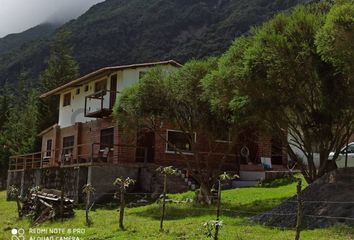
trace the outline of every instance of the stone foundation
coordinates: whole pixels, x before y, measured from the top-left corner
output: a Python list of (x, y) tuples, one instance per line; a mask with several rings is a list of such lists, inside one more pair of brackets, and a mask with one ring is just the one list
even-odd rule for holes
[[(99, 166), (58, 168), (52, 168), (18, 171), (8, 171), (7, 187), (13, 185), (17, 187), (21, 190), (21, 196), (25, 196), (32, 187), (39, 186), (42, 188), (56, 189), (61, 190), (63, 185), (65, 194), (70, 198), (74, 199), (76, 203), (82, 203), (84, 197), (82, 191), (83, 186), (88, 183), (91, 183), (95, 189), (95, 202), (100, 202), (111, 201), (115, 192), (117, 192), (117, 186), (114, 186), (113, 183), (117, 177), (129, 177), (138, 181), (127, 191), (154, 193), (160, 194), (162, 191), (163, 178), (155, 170), (156, 166), (140, 167), (142, 166), (130, 166), (110, 165), (108, 166)], [(189, 186), (181, 179), (177, 177), (169, 177), (169, 186), (174, 186), (168, 191), (172, 193), (187, 191)]]

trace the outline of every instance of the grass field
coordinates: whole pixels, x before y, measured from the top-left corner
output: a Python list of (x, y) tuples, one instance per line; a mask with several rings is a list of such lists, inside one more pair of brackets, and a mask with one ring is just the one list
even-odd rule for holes
[[(130, 208), (126, 209), (125, 223), (126, 231), (118, 230), (118, 213), (116, 209), (98, 208), (91, 212), (91, 216), (94, 223), (90, 228), (85, 226), (85, 210), (76, 210), (75, 217), (63, 222), (48, 222), (42, 225), (31, 227), (27, 219), (21, 220), (17, 219), (15, 202), (5, 202), (6, 192), (0, 192), (0, 240), (11, 239), (11, 228), (23, 228), (26, 232), (26, 239), (32, 236), (34, 240), (48, 240), (44, 237), (52, 234), (28, 234), (30, 228), (42, 229), (44, 231), (55, 228), (73, 229), (72, 228), (84, 229), (85, 233), (70, 234), (79, 238), (58, 238), (53, 240), (87, 239), (92, 240), (115, 239), (206, 239), (203, 223), (215, 218), (214, 207), (207, 208), (188, 204), (168, 204), (164, 232), (159, 232), (159, 222), (160, 212), (159, 205), (155, 203), (142, 207)], [(222, 191), (222, 208), (236, 211), (249, 212), (261, 212), (272, 208), (288, 197), (294, 195), (296, 187), (295, 182), (286, 185), (237, 189)], [(290, 229), (287, 230), (267, 227), (250, 222), (248, 218), (254, 214), (248, 213), (237, 213), (229, 211), (223, 211), (221, 218), (223, 222), (219, 239), (258, 240), (270, 239), (275, 240), (281, 240), (294, 239), (294, 230)], [(354, 239), (354, 229), (342, 226), (326, 229), (306, 230), (302, 231), (302, 239), (325, 240)], [(171, 195), (171, 198), (182, 199), (193, 196), (192, 192)]]

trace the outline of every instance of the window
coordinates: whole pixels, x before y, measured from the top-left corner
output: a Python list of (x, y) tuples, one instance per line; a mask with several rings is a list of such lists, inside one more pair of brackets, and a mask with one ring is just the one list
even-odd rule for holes
[(86, 93), (89, 89), (89, 85), (85, 85), (84, 90)]
[(67, 106), (71, 104), (71, 93), (69, 92), (70, 93), (66, 93), (64, 96), (63, 103), (63, 107)]
[(227, 130), (221, 131), (223, 130), (219, 131), (216, 137), (216, 142), (225, 143), (230, 143), (231, 141), (231, 134), (229, 130)]
[(106, 129), (102, 129), (101, 131), (100, 142), (102, 146), (101, 148), (104, 148), (108, 146), (113, 146), (114, 142), (114, 128), (108, 128)]
[(74, 136), (67, 136), (69, 137), (64, 137), (63, 140), (63, 152), (65, 155), (70, 154), (72, 153), (74, 144)]
[(145, 71), (139, 71), (139, 80), (143, 78), (147, 72)]
[(76, 95), (79, 95), (80, 93), (80, 88), (76, 89)]
[(95, 92), (100, 92), (98, 91), (106, 90), (107, 81), (105, 80), (100, 81), (95, 83)]
[(46, 155), (47, 157), (51, 157), (51, 152), (52, 154), (51, 150), (52, 152), (52, 141), (50, 138), (48, 141), (47, 139), (46, 150)]
[[(176, 148), (175, 150), (174, 145), (175, 147), (183, 152), (187, 153), (192, 151), (191, 145), (189, 139), (189, 135), (181, 131), (173, 130), (167, 130), (167, 140), (172, 144), (167, 144), (166, 147), (166, 152), (176, 152)], [(196, 140), (196, 135), (194, 132), (194, 143)]]

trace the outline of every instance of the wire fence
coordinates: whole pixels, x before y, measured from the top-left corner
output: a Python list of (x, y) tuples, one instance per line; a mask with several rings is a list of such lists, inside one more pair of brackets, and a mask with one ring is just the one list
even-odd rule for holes
[[(281, 213), (258, 211), (241, 210), (237, 209), (223, 208), (221, 205), (221, 212), (224, 212), (238, 214), (260, 215), (283, 216), (296, 216), (298, 213)], [(218, 210), (214, 206), (210, 207), (199, 207), (195, 205), (192, 205), (193, 201), (191, 201), (187, 198), (184, 200), (168, 199), (171, 200), (166, 202), (169, 204), (185, 204), (193, 206), (193, 210), (205, 211), (210, 212), (215, 212)], [(353, 205), (354, 209), (354, 201), (334, 201), (312, 200), (303, 200), (302, 203), (305, 204), (334, 204)], [(303, 214), (303, 217), (320, 218), (332, 219), (343, 220), (354, 221), (354, 217), (336, 216), (319, 215), (307, 214)], [(286, 200), (280, 201), (282, 200), (268, 199), (262, 199), (259, 201), (275, 204), (289, 203), (298, 204), (298, 201), (292, 200)], [(151, 196), (161, 196), (157, 193), (145, 192), (128, 192), (124, 195), (133, 196), (144, 196), (142, 197)], [(117, 193), (107, 192), (100, 192), (100, 194), (105, 195), (110, 195), (114, 196)], [(95, 203), (95, 206), (100, 207), (104, 207), (113, 206), (108, 204), (99, 204)], [(216, 196), (210, 194), (209, 198), (215, 198)], [(159, 198), (155, 199), (158, 204), (159, 202)], [(150, 202), (146, 202), (146, 204), (151, 204), (151, 200)], [(144, 198), (140, 199), (144, 201)], [(138, 201), (134, 203), (139, 203)]]

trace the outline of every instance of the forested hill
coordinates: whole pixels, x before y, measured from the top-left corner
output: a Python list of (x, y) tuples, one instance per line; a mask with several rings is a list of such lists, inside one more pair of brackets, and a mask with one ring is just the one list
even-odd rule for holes
[[(72, 33), (70, 41), (73, 47), (75, 57), (79, 63), (81, 73), (83, 74), (104, 66), (160, 60), (173, 59), (184, 62), (189, 59), (218, 54), (225, 51), (235, 37), (247, 32), (251, 26), (262, 23), (277, 12), (289, 9), (299, 3), (308, 2), (304, 0), (276, 0), (272, 1), (266, 0), (108, 0), (94, 6), (84, 14), (77, 19), (69, 22), (61, 27)], [(49, 40), (40, 39), (23, 45), (19, 48), (4, 55), (0, 55), (0, 85), (6, 81), (16, 82), (21, 71), (26, 71), (35, 81), (46, 66), (49, 54)], [(54, 32), (48, 39), (55, 37)]]
[(58, 24), (50, 23), (44, 23), (31, 28), (27, 30), (20, 33), (18, 33), (10, 34), (2, 38), (0, 38), (0, 56), (17, 49), (24, 45), (29, 43), (32, 41), (44, 38), (50, 36), (59, 26)]

